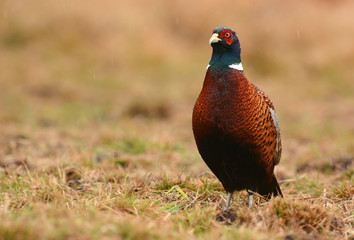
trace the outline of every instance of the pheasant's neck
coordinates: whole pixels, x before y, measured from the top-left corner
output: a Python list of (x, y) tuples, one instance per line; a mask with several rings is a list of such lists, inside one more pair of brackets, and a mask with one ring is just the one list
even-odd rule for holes
[(243, 71), (241, 60), (239, 53), (233, 51), (225, 52), (219, 52), (214, 50), (212, 56), (211, 60), (210, 60), (208, 68), (213, 69), (223, 68), (222, 69), (230, 68), (238, 70)]

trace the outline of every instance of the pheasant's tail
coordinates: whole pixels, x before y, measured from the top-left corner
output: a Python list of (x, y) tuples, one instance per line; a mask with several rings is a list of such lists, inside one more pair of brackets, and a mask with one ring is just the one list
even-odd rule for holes
[(257, 192), (261, 195), (264, 196), (269, 200), (272, 196), (279, 196), (283, 197), (283, 195), (278, 182), (276, 178), (273, 173), (272, 180), (271, 179), (270, 183), (264, 184), (260, 186), (259, 187)]

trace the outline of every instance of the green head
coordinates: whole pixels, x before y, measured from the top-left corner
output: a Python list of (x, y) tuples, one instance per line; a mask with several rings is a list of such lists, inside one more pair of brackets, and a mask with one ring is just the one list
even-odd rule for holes
[[(213, 49), (212, 57), (209, 63), (210, 67), (221, 67), (225, 66), (241, 64), (241, 59), (240, 55), (241, 51), (240, 44), (239, 40), (235, 32), (228, 28), (224, 27), (218, 27), (213, 30), (213, 33), (209, 41), (209, 43)], [(244, 69), (237, 69), (242, 70)], [(242, 64), (241, 67), (242, 68)]]

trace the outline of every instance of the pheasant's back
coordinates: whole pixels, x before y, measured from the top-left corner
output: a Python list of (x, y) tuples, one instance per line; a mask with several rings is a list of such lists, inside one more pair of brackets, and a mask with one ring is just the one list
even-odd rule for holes
[[(272, 180), (274, 166), (279, 161), (280, 153), (281, 148), (280, 135), (277, 130), (272, 112), (274, 108), (269, 98), (259, 89), (248, 81), (245, 77), (242, 72), (232, 69), (210, 70), (209, 68), (205, 78), (203, 88), (196, 102), (193, 113), (193, 130), (198, 149), (204, 160), (214, 173), (220, 180), (223, 184), (226, 190), (235, 190), (247, 188), (252, 189), (256, 189), (260, 182), (267, 182)], [(277, 156), (276, 149), (279, 153), (279, 156)]]

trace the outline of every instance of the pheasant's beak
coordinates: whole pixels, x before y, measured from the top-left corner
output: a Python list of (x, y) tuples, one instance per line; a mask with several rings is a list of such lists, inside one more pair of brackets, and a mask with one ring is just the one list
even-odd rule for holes
[(216, 43), (220, 41), (223, 41), (219, 38), (219, 34), (218, 33), (214, 33), (211, 37), (209, 41), (210, 46), (212, 43)]

